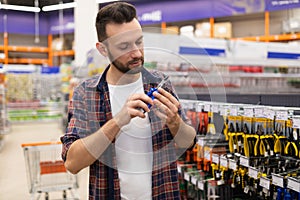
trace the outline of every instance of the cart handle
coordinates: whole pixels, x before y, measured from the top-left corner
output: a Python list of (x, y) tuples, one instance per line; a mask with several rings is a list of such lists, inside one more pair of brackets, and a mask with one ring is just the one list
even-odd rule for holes
[(61, 144), (61, 141), (49, 141), (47, 142), (43, 142), (29, 143), (25, 143), (21, 144), (21, 147), (34, 146), (39, 146), (48, 145)]

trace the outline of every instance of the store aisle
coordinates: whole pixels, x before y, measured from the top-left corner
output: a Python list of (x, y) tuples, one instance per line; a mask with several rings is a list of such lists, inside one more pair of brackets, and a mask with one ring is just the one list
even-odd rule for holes
[[(4, 140), (4, 145), (0, 152), (0, 200), (25, 200), (30, 199), (30, 195), (28, 189), (27, 182), (27, 178), (24, 160), (23, 150), (21, 146), (22, 143), (40, 142), (49, 141), (57, 141), (62, 134), (62, 130), (61, 125), (57, 122), (39, 122), (37, 123), (31, 123), (12, 125), (11, 130), (9, 134), (5, 135)], [(88, 171), (89, 170), (85, 169), (78, 174), (79, 190), (78, 188), (77, 192), (82, 200), (87, 199), (88, 178)], [(55, 198), (61, 198), (61, 193), (53, 193), (52, 197), (50, 192), (50, 199)]]

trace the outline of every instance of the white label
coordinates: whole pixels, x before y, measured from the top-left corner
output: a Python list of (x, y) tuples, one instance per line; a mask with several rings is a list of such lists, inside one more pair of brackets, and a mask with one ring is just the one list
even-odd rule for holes
[(184, 173), (184, 180), (189, 181), (190, 181), (190, 175), (188, 173)]
[(270, 188), (270, 180), (264, 177), (262, 177), (261, 176), (259, 185), (264, 188), (266, 188), (268, 191)]
[(180, 165), (178, 165), (177, 168), (178, 172), (181, 173), (182, 173), (182, 170), (180, 169), (182, 169)]
[(228, 161), (226, 157), (221, 156), (220, 159), (220, 166), (226, 167), (227, 169), (228, 165)]
[(266, 117), (272, 120), (274, 119), (275, 115), (275, 111), (271, 109), (268, 109), (268, 117)]
[(210, 112), (211, 110), (210, 109), (211, 105), (207, 104), (205, 104), (204, 107), (204, 111), (206, 112)]
[(293, 128), (295, 128), (299, 129), (300, 127), (300, 116), (296, 116), (298, 117), (294, 116), (292, 119), (293, 124)]
[(218, 164), (219, 164), (219, 155), (217, 154), (212, 154), (212, 162)]
[(203, 106), (202, 104), (197, 104), (196, 109), (197, 112), (202, 112)]
[(191, 179), (191, 183), (195, 185), (197, 185), (197, 178), (194, 176), (192, 176)]
[(235, 160), (229, 159), (229, 168), (233, 170), (237, 170), (237, 162)]
[(205, 159), (210, 161), (211, 159), (210, 151), (207, 150), (204, 152), (205, 156), (204, 154)]
[(261, 118), (259, 117), (264, 117), (263, 110), (262, 108), (254, 108), (254, 113), (255, 117)]
[(244, 116), (247, 117), (253, 117), (254, 115), (253, 108), (244, 108)]
[(224, 107), (220, 108), (220, 115), (225, 116), (227, 116), (228, 112), (228, 108), (227, 107)]
[(205, 144), (205, 143), (204, 139), (200, 138), (199, 137), (197, 143), (198, 145), (203, 147)]
[(258, 179), (258, 170), (252, 167), (249, 167), (248, 169), (249, 177), (256, 179)]
[(219, 111), (218, 105), (212, 105), (212, 112), (214, 113), (218, 113)]
[(276, 120), (288, 120), (288, 111), (277, 111), (276, 114)]
[(282, 176), (278, 175), (276, 175), (272, 174), (272, 184), (278, 186), (282, 188), (284, 187), (284, 180)]
[(288, 182), (287, 186), (288, 188), (293, 190), (297, 192), (300, 192), (300, 183), (297, 181), (289, 177), (288, 178)]
[(236, 107), (230, 107), (230, 115), (233, 116), (238, 116), (238, 108)]
[(244, 166), (245, 167), (249, 167), (249, 158), (242, 156), (240, 158), (240, 165)]
[(198, 181), (197, 187), (201, 190), (204, 190), (204, 182), (202, 181)]

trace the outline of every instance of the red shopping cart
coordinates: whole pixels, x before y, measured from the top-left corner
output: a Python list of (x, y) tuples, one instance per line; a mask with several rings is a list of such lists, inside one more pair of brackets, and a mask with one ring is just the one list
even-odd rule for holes
[[(77, 176), (72, 174), (67, 171), (61, 158), (61, 150), (62, 146), (60, 142), (41, 142), (39, 143), (30, 143), (20, 145), (23, 147), (27, 177), (29, 193), (31, 194), (31, 199), (39, 199), (44, 192), (45, 200), (50, 200), (49, 192), (62, 192), (62, 199), (79, 199), (76, 190), (78, 186)], [(67, 198), (67, 193), (71, 193), (71, 198)]]

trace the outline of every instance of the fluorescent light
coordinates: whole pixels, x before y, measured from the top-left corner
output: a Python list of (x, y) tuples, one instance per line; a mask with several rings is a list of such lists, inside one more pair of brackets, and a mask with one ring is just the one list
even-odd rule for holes
[(36, 12), (40, 12), (40, 8), (38, 7), (23, 6), (13, 5), (4, 4), (0, 4), (0, 9), (14, 10), (21, 11)]
[(98, 0), (96, 1), (98, 4), (111, 2), (116, 1), (120, 1), (118, 0)]
[(63, 3), (52, 5), (42, 7), (42, 10), (46, 12), (49, 11), (59, 10), (71, 8), (75, 8), (77, 4), (75, 3), (77, 2), (72, 2), (70, 3)]

